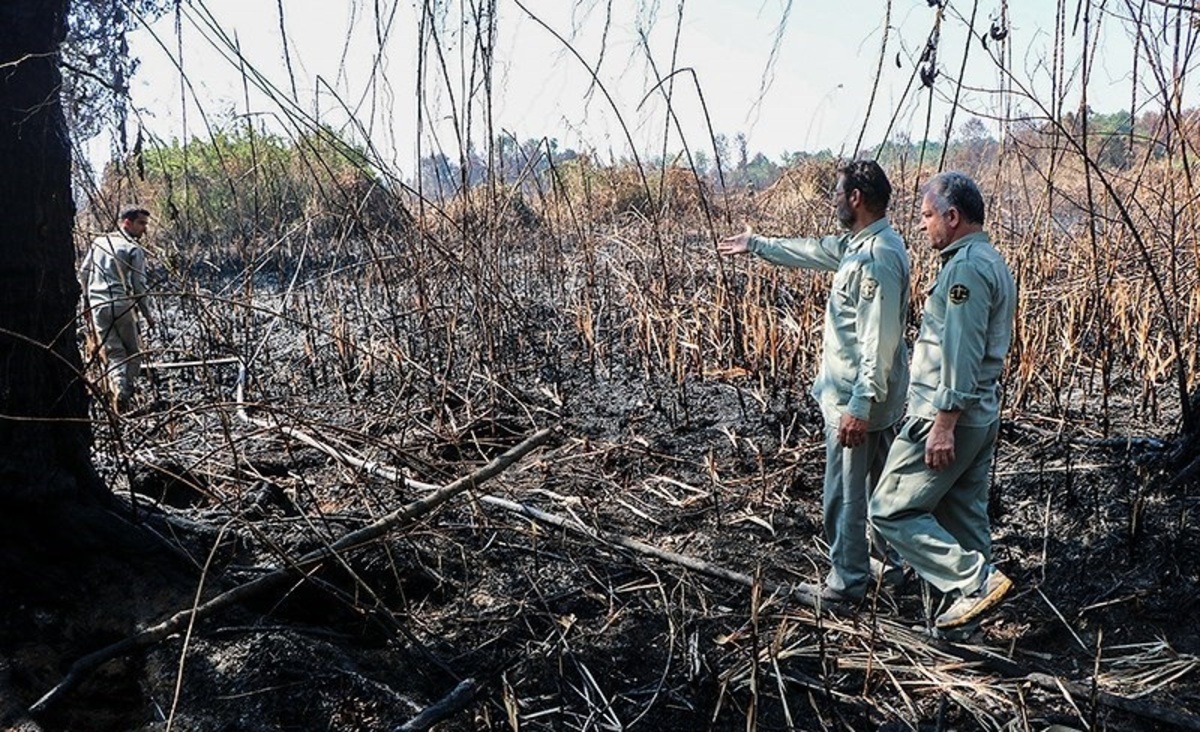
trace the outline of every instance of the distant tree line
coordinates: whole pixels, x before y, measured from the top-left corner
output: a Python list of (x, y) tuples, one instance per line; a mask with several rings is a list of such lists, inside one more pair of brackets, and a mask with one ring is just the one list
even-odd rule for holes
[[(546, 183), (555, 166), (589, 155), (561, 146), (555, 138), (529, 138), (521, 142), (511, 134), (497, 136), (490, 151), (481, 152), (473, 148), (457, 158), (440, 152), (422, 157), (414, 184), (428, 197), (441, 200), (489, 180), (515, 186)], [(1049, 135), (1065, 132), (1080, 138), (1085, 130), (1090, 155), (1103, 167), (1122, 171), (1144, 156), (1156, 161), (1168, 155), (1172, 125), (1165, 125), (1161, 112), (1145, 112), (1135, 118), (1130, 112), (1098, 113), (1088, 109), (1086, 115), (1068, 111), (1057, 124), (1043, 120), (1024, 121), (1005, 128), (1013, 142), (1036, 147), (1046, 146)], [(723, 133), (715, 136), (711, 149), (692, 149), (690, 157), (698, 175), (714, 189), (761, 191), (776, 183), (784, 171), (810, 162), (832, 162), (838, 154), (828, 149), (812, 152), (783, 152), (775, 161), (763, 152), (750, 152), (746, 134), (738, 132), (732, 139)], [(937, 161), (944, 156), (949, 167), (976, 169), (995, 160), (1002, 145), (979, 117), (970, 117), (948, 141), (916, 140), (901, 132), (861, 154), (874, 157), (886, 165), (915, 160)], [(645, 164), (651, 169), (684, 164), (685, 156), (679, 154), (669, 161), (654, 157)], [(1200, 112), (1192, 111), (1184, 115), (1194, 121), (1189, 128), (1200, 133)], [(616, 166), (627, 165), (632, 161), (616, 161)]]
[[(100, 200), (143, 200), (170, 223), (179, 242), (195, 239), (197, 244), (232, 243), (266, 237), (302, 222), (345, 221), (349, 226), (366, 216), (381, 224), (380, 218), (395, 190), (372, 166), (366, 152), (325, 127), (289, 139), (238, 120), (215, 130), (208, 138), (139, 147), (129, 159), (108, 165)], [(429, 200), (449, 200), (463, 190), (498, 182), (532, 199), (579, 175), (579, 169), (629, 168), (631, 161), (618, 161), (608, 166), (597, 164), (592, 155), (562, 145), (554, 138), (525, 138), (503, 133), (485, 150), (471, 149), (456, 158), (441, 152), (424, 156), (410, 185)], [(1076, 112), (1066, 113), (1058, 124), (1035, 120), (1006, 127), (1012, 142), (1033, 147), (1048, 147), (1054, 134), (1086, 135), (1089, 154), (1105, 168), (1122, 170), (1146, 156), (1156, 160), (1168, 155), (1170, 141), (1163, 136), (1177, 127), (1163, 124), (1162, 114), (1147, 112), (1135, 118), (1127, 112), (1102, 114), (1089, 111), (1085, 120)], [(689, 160), (707, 190), (762, 191), (776, 183), (785, 171), (811, 163), (831, 163), (837, 155), (828, 149), (815, 152), (784, 152), (776, 159), (750, 151), (745, 133), (733, 137), (717, 134), (710, 149), (693, 150)], [(902, 133), (865, 152), (890, 167), (922, 159), (931, 163), (945, 156), (947, 167), (976, 171), (994, 161), (1003, 147), (981, 119), (971, 116), (948, 142), (914, 140)], [(688, 157), (678, 153), (670, 159), (652, 158), (643, 162), (648, 171), (686, 168)], [(1200, 133), (1200, 113), (1189, 111), (1184, 130)], [(111, 224), (111, 211), (95, 211), (94, 227)]]
[(482, 153), (473, 147), (458, 157), (452, 157), (443, 152), (437, 152), (421, 158), (417, 178), (411, 185), (430, 199), (446, 199), (452, 197), (465, 188), (469, 188), (491, 181), (517, 186), (535, 182), (547, 182), (554, 166), (579, 158), (581, 154), (571, 148), (561, 149), (556, 138), (529, 138), (522, 142), (512, 135), (503, 134), (496, 137), (490, 151)]
[[(1200, 110), (1186, 110), (1182, 116), (1183, 125), (1168, 124), (1161, 112), (1149, 111), (1135, 117), (1127, 111), (1099, 114), (1088, 108), (1085, 113), (1073, 111), (1065, 113), (1057, 122), (1040, 119), (1020, 120), (1007, 127), (1008, 142), (1030, 149), (1049, 148), (1055, 139), (1067, 135), (1086, 143), (1089, 156), (1105, 169), (1126, 170), (1139, 160), (1161, 161), (1167, 157), (1172, 146), (1171, 136), (1180, 129), (1200, 142)], [(948, 145), (938, 141), (914, 141), (906, 134), (895, 135), (878, 148), (878, 159), (884, 163), (915, 159), (923, 151), (925, 160), (937, 160), (945, 153), (950, 168), (977, 169), (994, 161), (1002, 146), (978, 117), (972, 117), (964, 123)]]

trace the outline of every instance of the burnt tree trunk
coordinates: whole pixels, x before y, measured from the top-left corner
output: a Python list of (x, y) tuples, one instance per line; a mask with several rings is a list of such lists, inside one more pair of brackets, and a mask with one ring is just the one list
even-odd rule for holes
[(1200, 387), (1190, 395), (1190, 408), (1184, 413), (1194, 415), (1192, 420), (1184, 419), (1182, 431), (1174, 449), (1169, 453), (1166, 468), (1170, 478), (1169, 487), (1200, 485), (1200, 425), (1195, 417), (1200, 416)]
[[(23, 713), (48, 682), (38, 669), (62, 666), (94, 645), (92, 623), (112, 622), (96, 611), (97, 587), (128, 588), (123, 583), (139, 565), (127, 560), (121, 571), (105, 570), (101, 562), (134, 553), (130, 537), (143, 534), (109, 508), (115, 501), (90, 464), (91, 429), (76, 332), (78, 292), (72, 234), (74, 211), (70, 182), (71, 150), (60, 102), (59, 46), (65, 35), (68, 0), (0, 0), (0, 606), (10, 609), (0, 621), (0, 729), (38, 730), (40, 726)], [(96, 723), (92, 708), (85, 708), (73, 717), (63, 716), (59, 728), (118, 729)], [(54, 622), (35, 624), (28, 619), (37, 613)]]
[(81, 377), (81, 361), (76, 334), (76, 311), (80, 288), (76, 279), (72, 233), (74, 209), (70, 184), (71, 149), (60, 102), (59, 46), (65, 35), (68, 0), (5, 0), (0, 3), (0, 159), (0, 507), (20, 503), (37, 510), (82, 503), (93, 505), (107, 494), (90, 463), (91, 430), (87, 420), (88, 395)]

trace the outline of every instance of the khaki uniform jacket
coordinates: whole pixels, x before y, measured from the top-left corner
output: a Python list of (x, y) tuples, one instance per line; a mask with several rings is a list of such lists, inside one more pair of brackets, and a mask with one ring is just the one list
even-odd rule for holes
[(140, 245), (120, 231), (96, 237), (81, 267), (81, 278), (87, 306), (94, 309), (110, 303), (125, 310), (137, 304), (145, 314), (148, 306), (143, 297), (146, 293), (146, 260), (144, 251)]
[(826, 423), (835, 427), (845, 412), (868, 422), (871, 431), (887, 428), (901, 419), (908, 382), (908, 352), (903, 337), (908, 312), (910, 263), (903, 241), (885, 217), (854, 234), (816, 238), (750, 238), (749, 249), (755, 255), (778, 265), (835, 272), (825, 314), (822, 365), (811, 392), (821, 407)]
[(1009, 268), (986, 234), (981, 232), (962, 237), (941, 251), (942, 266), (933, 285), (928, 291), (918, 338), (914, 346), (908, 413), (927, 419), (934, 419), (939, 411), (961, 411), (957, 424), (975, 427), (988, 426), (999, 418), (999, 378), (1011, 341), (1017, 296), (1015, 284)]

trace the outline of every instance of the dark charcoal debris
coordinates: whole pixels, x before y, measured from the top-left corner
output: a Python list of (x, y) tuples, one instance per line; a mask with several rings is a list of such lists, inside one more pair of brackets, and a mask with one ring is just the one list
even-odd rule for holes
[[(913, 667), (911, 657), (871, 635), (872, 612), (916, 626), (936, 612), (940, 598), (911, 582), (909, 591), (864, 604), (857, 616), (813, 623), (798, 604), (545, 526), (470, 499), (484, 491), (778, 584), (817, 580), (827, 570), (821, 525), (822, 424), (800, 375), (675, 378), (652, 372), (636, 347), (587, 350), (561, 313), (515, 288), (505, 333), (423, 327), (421, 311), (367, 318), (366, 284), (324, 283), (330, 292), (297, 289), (287, 306), (307, 319), (343, 317), (341, 337), (358, 345), (339, 355), (328, 322), (271, 321), (257, 309), (250, 342), (261, 351), (245, 404), (249, 413), (353, 455), (361, 466), (346, 465), (307, 443), (238, 419), (226, 371), (164, 371), (155, 404), (116, 423), (97, 419), (97, 466), (117, 495), (139, 494), (136, 532), (151, 537), (112, 551), (112, 536), (83, 541), (82, 532), (46, 519), (0, 530), (0, 659), (0, 692), (26, 708), (59, 681), (77, 659), (290, 562), (427, 495), (361, 465), (379, 463), (426, 483), (443, 484), (468, 473), (543, 425), (560, 424), (557, 442), (508, 472), (377, 543), (320, 563), (282, 588), (234, 604), (147, 648), (120, 656), (37, 721), (47, 730), (179, 729), (194, 730), (395, 729), (471, 677), (479, 683), (472, 704), (440, 725), (443, 730), (505, 729), (514, 714), (523, 729), (744, 729), (752, 712), (761, 729), (928, 729), (975, 729), (981, 722), (1136, 731), (1159, 729), (1154, 722), (1083, 701), (1070, 704), (1060, 695), (958, 665)], [(1139, 694), (1133, 669), (1172, 668), (1182, 673), (1145, 699), (1173, 710), (1195, 708), (1200, 671), (1183, 669), (1200, 654), (1199, 593), (1200, 500), (1162, 478), (1139, 441), (1118, 449), (1016, 421), (1004, 424), (994, 478), (994, 553), (1018, 586), (971, 640), (1026, 668), (1085, 683), (1100, 652), (1109, 691)], [(163, 321), (177, 324), (172, 348), (236, 350), (233, 326), (195, 330), (214, 314), (185, 301)]]

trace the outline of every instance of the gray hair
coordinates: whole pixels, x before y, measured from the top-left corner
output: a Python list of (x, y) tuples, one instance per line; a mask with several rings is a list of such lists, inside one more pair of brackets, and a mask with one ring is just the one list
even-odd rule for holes
[(945, 214), (952, 208), (956, 208), (968, 223), (982, 225), (984, 221), (985, 209), (983, 197), (977, 185), (969, 176), (957, 171), (938, 173), (923, 186), (924, 193), (931, 196), (933, 205), (940, 213)]

